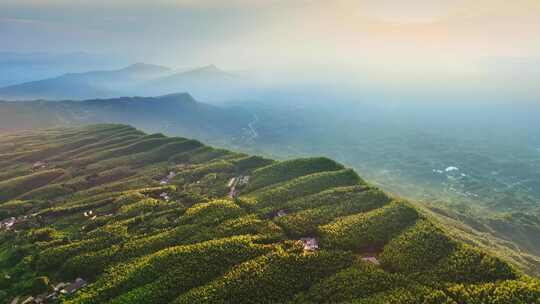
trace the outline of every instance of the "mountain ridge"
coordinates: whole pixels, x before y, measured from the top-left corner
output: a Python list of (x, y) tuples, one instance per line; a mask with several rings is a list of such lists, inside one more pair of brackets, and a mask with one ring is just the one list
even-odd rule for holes
[[(7, 115), (0, 122), (0, 129), (41, 128), (48, 128), (69, 125), (73, 126), (100, 123), (132, 123), (149, 130), (160, 131), (167, 131), (204, 139), (222, 137), (227, 134), (234, 134), (249, 122), (251, 118), (249, 114), (233, 109), (225, 109), (197, 101), (188, 93), (176, 93), (153, 97), (125, 97), (83, 100), (49, 101), (45, 100), (17, 102), (13, 101), (0, 101), (0, 110)], [(227, 124), (218, 124), (224, 120), (228, 120)], [(39, 113), (39, 117), (35, 114)]]
[(64, 74), (56, 77), (22, 83), (0, 88), (0, 99), (13, 100), (46, 99), (54, 100), (112, 98), (139, 92), (152, 91), (152, 95), (163, 95), (171, 92), (195, 90), (201, 86), (211, 83), (217, 84), (225, 81), (233, 81), (237, 78), (232, 74), (223, 71), (214, 65), (210, 65), (178, 72), (164, 66), (144, 63), (136, 63), (119, 69), (103, 70)]

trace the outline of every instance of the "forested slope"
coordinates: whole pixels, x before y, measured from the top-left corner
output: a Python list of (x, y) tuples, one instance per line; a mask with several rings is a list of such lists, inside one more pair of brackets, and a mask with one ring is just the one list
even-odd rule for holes
[[(52, 295), (48, 302), (73, 303), (487, 303), (540, 303), (540, 281), (524, 275), (499, 258), (455, 240), (442, 225), (436, 224), (412, 203), (393, 198), (362, 180), (354, 171), (326, 158), (301, 159), (281, 162), (212, 148), (194, 140), (145, 134), (131, 127), (122, 125), (96, 125), (87, 127), (1, 134), (0, 144), (0, 302), (23, 301), (29, 296), (44, 297)], [(79, 277), (85, 282), (70, 292), (55, 292), (53, 288), (62, 282), (74, 282)]]

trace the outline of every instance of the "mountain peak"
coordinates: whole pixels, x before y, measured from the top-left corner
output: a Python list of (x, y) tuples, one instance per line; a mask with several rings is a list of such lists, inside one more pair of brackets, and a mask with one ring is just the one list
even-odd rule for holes
[(187, 73), (225, 73), (225, 72), (213, 64), (209, 65), (196, 68), (190, 71), (187, 71)]
[(133, 64), (121, 69), (122, 71), (141, 72), (166, 72), (171, 70), (168, 67), (157, 65), (139, 62), (134, 64)]

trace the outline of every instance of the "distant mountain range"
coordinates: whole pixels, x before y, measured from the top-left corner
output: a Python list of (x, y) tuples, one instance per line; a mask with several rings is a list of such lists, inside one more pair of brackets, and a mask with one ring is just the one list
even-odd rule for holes
[(190, 92), (200, 99), (211, 99), (215, 96), (226, 95), (226, 90), (232, 90), (241, 83), (241, 78), (221, 70), (213, 65), (178, 72), (166, 67), (142, 63), (137, 63), (121, 69), (84, 72), (67, 74), (57, 77), (23, 83), (0, 88), (0, 99), (9, 100), (34, 100), (38, 99), (53, 100), (109, 98), (138, 94), (143, 95), (160, 95), (178, 92)]
[(9, 86), (27, 82), (50, 78), (69, 73), (84, 71), (113, 69), (131, 63), (125, 56), (120, 56), (112, 54), (100, 54), (80, 52), (74, 53), (56, 53), (38, 52), (30, 53), (0, 52), (0, 87)]

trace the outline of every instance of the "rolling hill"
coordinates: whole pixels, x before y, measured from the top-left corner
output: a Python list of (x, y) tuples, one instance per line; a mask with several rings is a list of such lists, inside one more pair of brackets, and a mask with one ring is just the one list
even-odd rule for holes
[(447, 227), (438, 223), (416, 204), (392, 197), (366, 182), (353, 171), (328, 158), (305, 158), (281, 162), (209, 147), (195, 140), (144, 133), (130, 126), (110, 124), (36, 131), (5, 132), (0, 139), (0, 241), (0, 302), (20, 303), (28, 296), (51, 296), (49, 302), (72, 303), (461, 303), (539, 303), (540, 283), (537, 278), (528, 277), (500, 258), (467, 245), (451, 236)]

